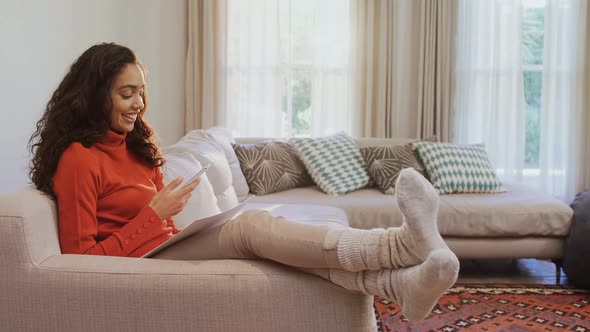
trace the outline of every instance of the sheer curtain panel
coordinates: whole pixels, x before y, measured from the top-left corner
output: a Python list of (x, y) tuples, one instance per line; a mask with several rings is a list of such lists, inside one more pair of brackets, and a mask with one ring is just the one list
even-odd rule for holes
[(590, 102), (589, 43), (590, 36), (588, 23), (589, 7), (587, 0), (564, 0), (526, 1), (544, 9), (541, 31), (544, 37), (539, 65), (542, 75), (540, 98), (540, 126), (538, 133), (540, 139), (538, 164), (525, 165), (526, 125), (523, 75), (524, 71), (522, 28), (523, 1), (491, 0), (459, 0), (457, 55), (455, 66), (456, 83), (454, 124), (457, 143), (485, 143), (492, 162), (503, 180), (521, 182), (542, 190), (569, 203), (577, 193), (590, 186), (590, 155), (587, 145), (589, 141), (590, 113), (588, 106)]
[(523, 84), (523, 74), (521, 58), (521, 1), (491, 0), (458, 0), (457, 53), (454, 69), (455, 74), (454, 117), (454, 141), (461, 144), (484, 143), (493, 166), (498, 170), (498, 174), (503, 180), (522, 181), (522, 174), (524, 167), (525, 133), (525, 105)]
[(588, 0), (547, 0), (545, 11), (545, 37), (541, 123), (540, 175), (536, 180), (537, 186), (568, 202), (577, 194), (590, 186), (590, 137), (588, 133), (590, 129), (590, 74), (589, 57), (590, 37), (588, 19), (590, 20)]

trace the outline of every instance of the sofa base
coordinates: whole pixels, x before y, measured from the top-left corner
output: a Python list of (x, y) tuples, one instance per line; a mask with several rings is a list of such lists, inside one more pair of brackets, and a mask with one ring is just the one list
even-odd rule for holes
[(464, 238), (444, 236), (444, 240), (453, 252), (461, 259), (504, 259), (527, 258), (550, 259), (560, 259), (563, 257), (565, 241), (565, 237), (536, 237), (514, 238)]

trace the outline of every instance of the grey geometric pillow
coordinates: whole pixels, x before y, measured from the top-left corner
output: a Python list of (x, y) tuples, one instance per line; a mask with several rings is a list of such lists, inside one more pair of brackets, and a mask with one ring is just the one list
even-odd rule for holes
[(238, 158), (243, 173), (250, 188), (250, 192), (256, 195), (263, 195), (309, 185), (313, 185), (313, 181), (298, 156), (297, 151), (293, 145), (287, 142), (274, 141), (254, 144), (233, 144), (234, 150)]
[(395, 195), (395, 184), (400, 171), (405, 168), (413, 168), (421, 172), (420, 165), (415, 157), (412, 147), (408, 145), (398, 145), (396, 146), (385, 146), (365, 147), (361, 148), (361, 153), (368, 166), (370, 175), (385, 194), (391, 195)]
[[(400, 171), (405, 168), (413, 168), (426, 177), (425, 169), (418, 156), (418, 154), (414, 147), (410, 143), (405, 145), (381, 146), (367, 147), (361, 148), (361, 153), (369, 169), (369, 173), (372, 178), (385, 194), (391, 195), (395, 195), (395, 184)], [(431, 136), (422, 141), (432, 141), (436, 142), (438, 140), (436, 136)]]

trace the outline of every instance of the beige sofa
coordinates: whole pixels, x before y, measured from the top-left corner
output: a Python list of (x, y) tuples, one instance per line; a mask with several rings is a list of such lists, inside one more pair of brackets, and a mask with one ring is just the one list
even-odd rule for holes
[[(59, 248), (55, 204), (35, 189), (28, 188), (0, 197), (0, 292), (0, 320), (3, 330), (12, 331), (105, 331), (135, 330), (160, 331), (368, 331), (376, 328), (371, 297), (347, 291), (317, 277), (269, 262), (246, 260), (182, 261), (74, 255), (62, 255)], [(442, 196), (439, 217), (439, 229), (453, 251), (461, 258), (532, 258), (561, 259), (572, 215), (570, 207), (555, 199), (520, 186), (508, 185), (508, 192), (502, 194)], [(360, 228), (387, 227), (401, 225), (401, 215), (393, 196), (385, 195), (375, 188), (363, 189), (338, 197), (328, 196), (314, 187), (305, 187), (254, 198), (250, 207), (276, 207), (288, 203), (306, 204), (307, 208), (277, 208), (273, 213), (295, 218), (302, 222), (337, 222)], [(235, 189), (218, 185), (223, 174), (208, 171), (219, 204)], [(410, 140), (388, 139), (357, 139), (359, 146), (403, 144)], [(194, 132), (178, 148), (198, 151), (202, 133)], [(238, 143), (260, 142), (266, 139), (237, 139)], [(309, 212), (311, 217), (302, 217), (301, 210)], [(237, 168), (225, 165), (228, 172)], [(321, 208), (317, 206), (337, 207), (343, 209)], [(226, 180), (237, 177), (232, 173)]]
[[(457, 256), (464, 259), (513, 258), (532, 258), (551, 259), (558, 263), (563, 256), (565, 240), (568, 234), (573, 212), (568, 205), (548, 195), (521, 185), (505, 183), (508, 192), (496, 194), (453, 194), (440, 196), (440, 207), (438, 224), (440, 233)], [(384, 194), (377, 188), (367, 188), (352, 192), (342, 196), (329, 196), (315, 187), (304, 187), (257, 197), (253, 200), (258, 203), (277, 203), (312, 204), (342, 208), (346, 213), (351, 227), (365, 229), (398, 226), (402, 223), (401, 214), (393, 196)], [(359, 138), (355, 140), (360, 147), (405, 144), (413, 140), (400, 138), (385, 139), (369, 138)], [(258, 143), (269, 139), (262, 138), (237, 138), (237, 144)]]
[(376, 327), (372, 297), (348, 291), (322, 279), (271, 262), (247, 260), (175, 261), (156, 259), (74, 255), (62, 255), (58, 244), (56, 209), (54, 203), (35, 189), (28, 188), (0, 197), (0, 330), (5, 331), (256, 331), (373, 331)]

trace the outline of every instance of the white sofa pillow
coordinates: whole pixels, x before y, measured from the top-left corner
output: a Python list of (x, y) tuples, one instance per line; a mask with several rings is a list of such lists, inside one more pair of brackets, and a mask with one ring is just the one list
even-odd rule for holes
[(220, 145), (222, 147), (229, 165), (232, 175), (232, 182), (239, 201), (243, 201), (248, 196), (250, 189), (243, 173), (237, 156), (232, 146), (235, 142), (231, 130), (221, 127), (213, 127), (206, 130), (206, 132), (214, 138)]
[(225, 211), (237, 205), (238, 199), (233, 185), (232, 174), (224, 152), (218, 143), (208, 134), (202, 130), (192, 130), (183, 137), (176, 143), (162, 149), (163, 154), (172, 153), (185, 152), (190, 154), (202, 164), (206, 164), (209, 160), (213, 163), (206, 173), (214, 191), (219, 209)]
[[(217, 199), (206, 172), (200, 176), (200, 183), (193, 192), (184, 209), (177, 215), (172, 218), (176, 226), (181, 229), (186, 227), (196, 220), (220, 213), (221, 212), (217, 204)], [(166, 161), (162, 169), (164, 174), (164, 184), (166, 185), (179, 176), (183, 176), (183, 182), (179, 188), (189, 181), (193, 175), (202, 168), (201, 163), (194, 157), (190, 154), (185, 152), (176, 152), (163, 155)]]

